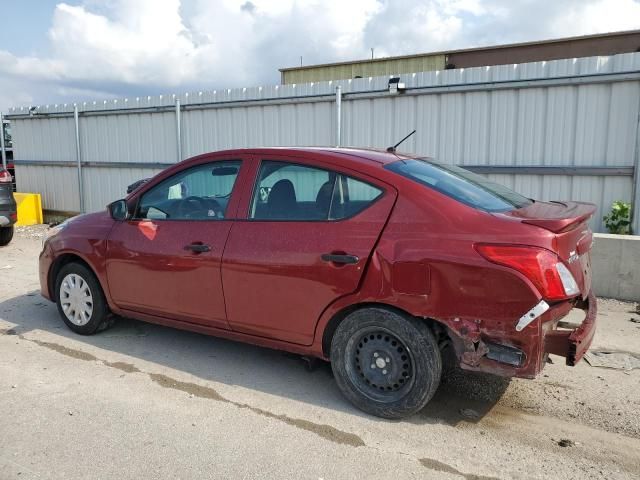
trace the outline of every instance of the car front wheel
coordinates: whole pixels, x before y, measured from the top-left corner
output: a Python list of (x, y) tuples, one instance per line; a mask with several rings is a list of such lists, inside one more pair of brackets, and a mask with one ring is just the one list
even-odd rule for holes
[(433, 396), (439, 384), (442, 368), (442, 362), (439, 348), (431, 330), (423, 321), (383, 308), (374, 307), (358, 310), (348, 315), (338, 326), (331, 343), (331, 364), (337, 384), (345, 396), (358, 408), (370, 414), (384, 418), (394, 419), (406, 417), (422, 409)]
[(0, 246), (4, 246), (9, 244), (13, 237), (14, 233), (14, 228), (15, 227), (12, 226), (8, 227), (0, 227)]
[(95, 275), (85, 266), (79, 263), (70, 263), (62, 267), (56, 278), (55, 296), (58, 310), (65, 324), (74, 332), (84, 335), (90, 335), (109, 326), (110, 322), (109, 312), (103, 292)]

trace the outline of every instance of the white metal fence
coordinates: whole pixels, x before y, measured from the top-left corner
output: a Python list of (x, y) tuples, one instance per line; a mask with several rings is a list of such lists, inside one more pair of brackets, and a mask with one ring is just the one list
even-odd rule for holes
[[(397, 94), (389, 93), (387, 77), (292, 85), (245, 88), (191, 94), (137, 98), (12, 109), (6, 117), (11, 119), (19, 190), (41, 192), (45, 209), (68, 212), (101, 210), (109, 202), (123, 196), (127, 185), (140, 178), (148, 177), (168, 165), (197, 154), (221, 149), (261, 146), (342, 145), (386, 148), (415, 128), (418, 132), (402, 145), (402, 150), (469, 167), (505, 184), (530, 197), (546, 200), (572, 199), (590, 201), (600, 206), (593, 226), (602, 231), (601, 218), (614, 200), (639, 201), (638, 174), (640, 99), (640, 52), (606, 57), (595, 57), (400, 75), (407, 91)], [(640, 232), (640, 220), (636, 214), (635, 230)]]

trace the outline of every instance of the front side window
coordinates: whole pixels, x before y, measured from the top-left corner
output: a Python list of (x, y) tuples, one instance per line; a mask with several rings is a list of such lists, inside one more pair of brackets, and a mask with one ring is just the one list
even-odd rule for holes
[(203, 164), (180, 172), (165, 180), (142, 195), (136, 213), (136, 218), (159, 220), (217, 220), (225, 218), (227, 208), (240, 167), (241, 162), (236, 160)]
[(252, 203), (250, 218), (262, 220), (318, 221), (337, 220), (353, 216), (366, 208), (382, 194), (382, 190), (372, 186), (365, 182), (331, 171), (313, 167), (274, 161), (263, 161)]
[(522, 208), (531, 204), (531, 200), (502, 185), (457, 166), (441, 164), (430, 160), (415, 159), (401, 160), (388, 164), (385, 168), (442, 193), (460, 202), (481, 210), (492, 212), (499, 212)]

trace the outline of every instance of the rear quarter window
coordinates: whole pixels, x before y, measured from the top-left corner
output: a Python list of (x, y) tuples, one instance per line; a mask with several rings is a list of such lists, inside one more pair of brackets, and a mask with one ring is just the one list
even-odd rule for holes
[(384, 191), (367, 183), (344, 175), (339, 175), (334, 185), (329, 219), (334, 220), (338, 220), (351, 217), (363, 211), (380, 197)]
[(531, 200), (504, 186), (457, 166), (441, 164), (430, 160), (418, 159), (401, 160), (387, 165), (384, 167), (389, 170), (439, 192), (455, 200), (472, 207), (489, 212), (497, 212), (508, 211), (524, 207), (533, 204)]

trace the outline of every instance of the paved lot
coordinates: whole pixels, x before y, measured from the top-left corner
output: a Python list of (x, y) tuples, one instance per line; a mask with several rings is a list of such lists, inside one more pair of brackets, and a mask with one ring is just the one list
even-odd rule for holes
[[(110, 330), (91, 337), (80, 337), (66, 329), (53, 305), (38, 296), (37, 262), (40, 244), (37, 231), (19, 233), (11, 245), (0, 250), (0, 479), (251, 478), (437, 478), (441, 479), (528, 478), (640, 478), (640, 370), (625, 371), (592, 367), (585, 363), (568, 369), (557, 356), (536, 381), (511, 380), (455, 372), (443, 382), (433, 402), (415, 417), (405, 421), (385, 421), (362, 414), (343, 399), (326, 365), (309, 373), (300, 359), (283, 353), (124, 319)], [(599, 328), (594, 347), (640, 354), (640, 323), (630, 322), (632, 305), (602, 300)]]

